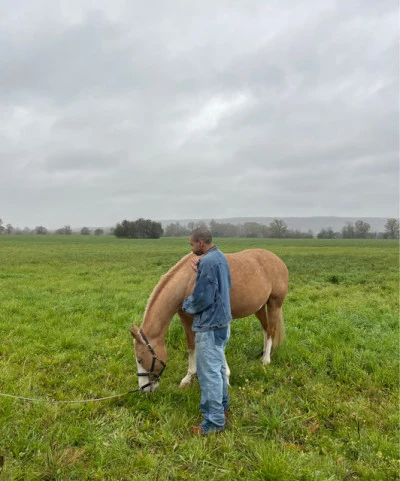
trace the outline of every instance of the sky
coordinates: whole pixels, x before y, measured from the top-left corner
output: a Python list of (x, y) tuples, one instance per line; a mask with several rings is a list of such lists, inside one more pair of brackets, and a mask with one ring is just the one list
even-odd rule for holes
[(16, 227), (113, 226), (124, 219), (218, 219), (234, 217), (298, 217), (321, 216), (399, 217), (399, 71), (398, 2), (394, 0), (278, 0), (215, 1), (59, 0), (0, 0), (0, 218)]

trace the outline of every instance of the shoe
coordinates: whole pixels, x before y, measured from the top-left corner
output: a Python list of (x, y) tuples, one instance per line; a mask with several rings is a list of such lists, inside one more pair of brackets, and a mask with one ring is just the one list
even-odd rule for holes
[(202, 428), (200, 427), (202, 426), (194, 426), (191, 430), (192, 433), (194, 434), (198, 434), (204, 436), (206, 435)]
[(224, 411), (225, 422), (229, 422), (230, 418), (229, 420), (229, 413), (230, 409), (226, 409), (228, 410)]

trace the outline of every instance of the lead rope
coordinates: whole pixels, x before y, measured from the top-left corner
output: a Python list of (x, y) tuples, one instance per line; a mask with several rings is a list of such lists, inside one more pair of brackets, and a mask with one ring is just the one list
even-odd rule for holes
[(77, 400), (63, 401), (40, 399), (34, 398), (30, 398), (26, 397), (0, 393), (0, 397), (6, 397), (15, 399), (28, 401), (35, 402), (39, 402), (53, 404), (72, 404), (85, 403), (98, 402), (106, 400), (120, 397), (128, 395), (139, 391), (153, 384), (156, 381), (152, 381), (134, 390), (119, 394), (100, 398), (96, 398), (81, 400)]
[[(166, 366), (166, 363), (158, 358), (153, 349), (147, 338), (144, 334), (140, 328), (140, 332), (145, 342), (147, 347), (153, 356), (152, 366), (149, 372), (143, 373), (138, 373), (138, 376), (148, 376), (153, 375), (155, 379), (140, 387), (134, 390), (119, 394), (100, 398), (95, 398), (82, 400), (60, 401), (42, 399), (30, 398), (8, 394), (0, 393), (0, 397), (6, 397), (15, 399), (28, 401), (35, 402), (39, 402), (53, 404), (72, 404), (85, 403), (98, 402), (106, 400), (120, 397), (124, 396), (140, 391), (153, 384), (159, 380)], [(162, 368), (159, 374), (155, 375), (153, 371), (156, 360), (162, 364)]]

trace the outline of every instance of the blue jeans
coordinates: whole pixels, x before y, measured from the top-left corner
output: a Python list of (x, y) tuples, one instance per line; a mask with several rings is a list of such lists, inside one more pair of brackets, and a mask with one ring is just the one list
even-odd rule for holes
[(220, 431), (224, 430), (225, 424), (225, 417), (224, 413), (229, 407), (228, 387), (226, 373), (226, 361), (224, 351), (230, 336), (230, 325), (215, 330), (200, 332), (196, 332), (195, 338), (196, 350), (196, 359), (197, 375), (201, 391), (201, 400), (200, 407), (204, 418), (201, 424), (201, 428), (205, 434), (211, 431)]

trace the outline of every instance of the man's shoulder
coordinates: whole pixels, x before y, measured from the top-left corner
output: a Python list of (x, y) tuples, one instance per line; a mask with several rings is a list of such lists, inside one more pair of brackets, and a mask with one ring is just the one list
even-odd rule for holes
[(222, 251), (220, 251), (217, 247), (213, 247), (201, 260), (203, 265), (204, 266), (208, 265), (209, 266), (217, 264), (222, 262), (223, 263), (227, 262), (225, 256)]

